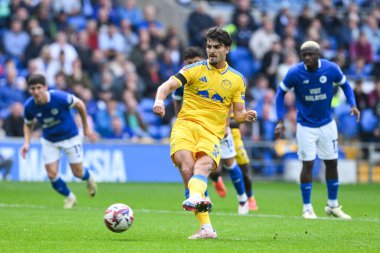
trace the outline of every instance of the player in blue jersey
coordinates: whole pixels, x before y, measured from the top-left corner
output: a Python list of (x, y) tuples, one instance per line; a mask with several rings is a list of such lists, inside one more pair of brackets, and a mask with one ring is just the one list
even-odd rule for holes
[(333, 117), (333, 111), (331, 106), (331, 102), (334, 94), (334, 86), (337, 85), (341, 87), (351, 107), (351, 115), (356, 115), (358, 123), (360, 119), (360, 113), (356, 106), (353, 91), (345, 76), (336, 64), (327, 60), (320, 58), (320, 48), (317, 42), (311, 41), (307, 41), (301, 45), (301, 58), (303, 61), (289, 69), (276, 94), (276, 108), (278, 120), (275, 130), (275, 134), (277, 138), (281, 136), (285, 129), (283, 121), (284, 115), (284, 97), (286, 92), (293, 88), (296, 97), (297, 119), (297, 129), (298, 155), (303, 164), (300, 180), (301, 184), (300, 186), (303, 202), (303, 218), (308, 219), (313, 219), (317, 218), (311, 203), (312, 179), (312, 170), (314, 163), (317, 154), (320, 159), (324, 160), (326, 171), (326, 180), (328, 196), (328, 202), (325, 208), (326, 214), (343, 219), (352, 219), (349, 215), (343, 212), (342, 208), (338, 202), (338, 190), (339, 186), (337, 165), (338, 155), (338, 136), (336, 123)]
[(62, 91), (56, 90), (48, 91), (44, 75), (36, 74), (30, 76), (28, 80), (28, 90), (32, 96), (25, 102), (24, 121), (24, 144), (21, 150), (21, 154), (25, 159), (29, 148), (33, 130), (33, 122), (36, 118), (42, 127), (42, 150), (45, 167), (53, 188), (59, 193), (66, 197), (64, 207), (68, 209), (73, 207), (77, 203), (76, 196), (70, 190), (64, 181), (59, 177), (58, 170), (58, 164), (60, 157), (61, 150), (63, 149), (67, 156), (73, 173), (76, 177), (86, 181), (89, 195), (92, 197), (96, 194), (96, 185), (94, 180), (88, 169), (84, 168), (82, 164), (83, 156), (83, 150), (82, 139), (78, 134), (78, 130), (70, 110), (74, 107), (78, 111), (82, 121), (84, 133), (89, 139), (93, 143), (98, 137), (87, 123), (87, 114), (85, 106), (83, 102), (75, 96)]

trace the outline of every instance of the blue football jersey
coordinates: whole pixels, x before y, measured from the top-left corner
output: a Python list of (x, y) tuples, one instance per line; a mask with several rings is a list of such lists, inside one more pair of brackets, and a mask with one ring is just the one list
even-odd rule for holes
[(78, 99), (74, 95), (58, 90), (50, 90), (48, 93), (48, 102), (42, 105), (36, 104), (32, 96), (25, 102), (24, 117), (25, 123), (31, 123), (35, 117), (42, 126), (42, 134), (43, 138), (49, 141), (54, 142), (65, 140), (78, 135), (78, 129), (70, 110), (74, 105)]
[(172, 94), (173, 99), (177, 100), (182, 101), (183, 99), (184, 86), (180, 86), (182, 87), (177, 88)]
[(334, 95), (334, 85), (342, 85), (346, 82), (346, 78), (338, 66), (334, 63), (324, 59), (320, 59), (318, 68), (314, 71), (308, 71), (303, 62), (300, 63), (290, 68), (284, 79), (280, 84), (280, 88), (285, 92), (293, 88), (295, 93), (297, 114), (297, 122), (304, 126), (311, 127), (320, 127), (327, 124), (333, 120), (333, 111), (331, 106), (331, 102)]

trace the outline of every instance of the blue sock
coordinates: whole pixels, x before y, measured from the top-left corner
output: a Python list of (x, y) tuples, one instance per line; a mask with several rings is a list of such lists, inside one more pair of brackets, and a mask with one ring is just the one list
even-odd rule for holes
[(328, 199), (331, 200), (337, 200), (339, 185), (338, 179), (329, 179), (331, 180), (326, 180), (328, 195)]
[(231, 179), (238, 194), (239, 195), (241, 195), (245, 193), (245, 188), (244, 184), (243, 175), (240, 168), (235, 161), (233, 165), (230, 167), (225, 167), (228, 171)]
[(62, 195), (66, 196), (67, 197), (70, 193), (70, 191), (66, 184), (61, 178), (58, 178), (53, 181), (51, 181), (52, 186), (56, 191)]
[(311, 202), (312, 183), (301, 183), (300, 187), (302, 195), (303, 203), (304, 204), (310, 204)]
[(206, 196), (204, 197), (209, 197), (209, 194), (207, 189), (204, 194)]
[(89, 170), (86, 168), (84, 168), (84, 173), (82, 178), (81, 179), (85, 181), (89, 179), (90, 175)]

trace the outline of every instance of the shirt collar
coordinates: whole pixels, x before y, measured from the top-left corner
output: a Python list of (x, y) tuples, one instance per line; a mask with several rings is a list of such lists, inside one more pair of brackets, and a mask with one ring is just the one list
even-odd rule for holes
[[(321, 66), (321, 62), (319, 58), (318, 60), (318, 68), (322, 67)], [(305, 64), (304, 65), (305, 70), (308, 70)]]
[(215, 70), (219, 72), (220, 74), (224, 74), (227, 70), (229, 67), (228, 63), (226, 62), (225, 61), (225, 66), (222, 68), (218, 69), (213, 66), (209, 64), (209, 60), (207, 60), (207, 66), (209, 70)]
[(46, 90), (47, 102), (48, 103), (49, 103), (51, 99), (51, 96), (49, 92), (47, 91)]

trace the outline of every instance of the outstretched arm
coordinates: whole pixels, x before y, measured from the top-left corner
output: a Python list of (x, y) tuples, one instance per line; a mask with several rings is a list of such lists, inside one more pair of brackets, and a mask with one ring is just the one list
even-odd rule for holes
[(285, 132), (285, 128), (283, 120), (284, 120), (285, 109), (284, 104), (284, 99), (286, 92), (280, 88), (278, 88), (276, 95), (275, 102), (276, 100), (276, 110), (278, 121), (275, 128), (275, 138), (279, 138)]
[(33, 123), (24, 123), (23, 129), (24, 131), (24, 144), (22, 148), (21, 149), (21, 154), (24, 159), (26, 158), (26, 155), (29, 149), (31, 138), (33, 130)]
[(75, 103), (74, 108), (76, 108), (81, 118), (83, 127), (84, 134), (89, 138), (90, 142), (95, 142), (97, 139), (98, 138), (96, 134), (88, 124), (87, 119), (87, 114), (85, 105), (82, 100), (78, 99), (77, 100)]
[(355, 97), (352, 89), (349, 83), (347, 81), (342, 85), (340, 86), (342, 89), (345, 95), (348, 102), (351, 106), (351, 115), (356, 115), (357, 119), (357, 122), (360, 122), (360, 112), (357, 107), (356, 104)]
[(250, 110), (246, 111), (244, 103), (233, 103), (234, 119), (235, 117), (236, 122), (240, 123), (247, 122), (252, 122), (256, 120), (257, 120), (257, 112), (253, 110)]
[(155, 102), (153, 106), (153, 112), (158, 115), (162, 117), (166, 114), (165, 113), (164, 101), (167, 97), (170, 94), (175, 90), (181, 86), (181, 84), (174, 79), (173, 78), (169, 78), (169, 79), (159, 86), (158, 90), (157, 90)]

